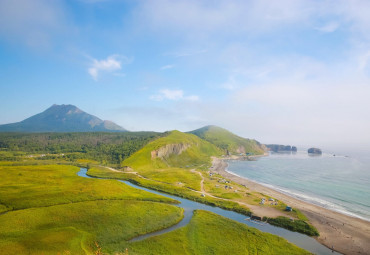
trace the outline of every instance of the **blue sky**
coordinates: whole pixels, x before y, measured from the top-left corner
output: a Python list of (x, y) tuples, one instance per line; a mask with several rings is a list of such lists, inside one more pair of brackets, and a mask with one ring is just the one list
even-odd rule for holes
[(370, 2), (357, 0), (350, 1), (338, 0), (333, 1), (291, 0), (272, 1), (262, 0), (239, 0), (219, 1), (183, 0), (171, 1), (167, 0), (145, 1), (93, 0), (58, 1), (38, 0), (1, 0), (0, 5), (0, 124), (16, 122), (44, 110), (53, 104), (72, 104), (103, 119), (109, 119), (130, 130), (149, 130), (162, 131), (175, 129), (186, 131), (210, 124), (219, 125), (245, 137), (255, 138), (262, 142), (305, 145), (332, 146), (343, 144), (367, 147), (370, 143), (370, 33)]

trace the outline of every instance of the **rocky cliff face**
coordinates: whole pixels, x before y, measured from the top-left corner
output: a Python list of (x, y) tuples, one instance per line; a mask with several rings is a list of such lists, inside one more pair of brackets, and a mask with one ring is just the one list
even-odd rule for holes
[(160, 148), (156, 150), (151, 151), (151, 157), (152, 159), (159, 158), (165, 158), (171, 155), (172, 154), (179, 155), (188, 148), (191, 146), (188, 144), (167, 144), (167, 145)]
[(246, 152), (245, 147), (243, 146), (239, 146), (237, 150), (236, 149), (237, 153), (241, 153), (245, 154)]

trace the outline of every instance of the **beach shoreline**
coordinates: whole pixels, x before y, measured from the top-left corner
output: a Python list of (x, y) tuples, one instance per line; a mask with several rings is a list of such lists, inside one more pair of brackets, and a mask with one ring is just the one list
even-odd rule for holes
[[(247, 186), (250, 190), (262, 193), (280, 200), (294, 208), (298, 209), (306, 215), (312, 225), (313, 225), (318, 229), (320, 236), (316, 238), (320, 243), (339, 252), (345, 254), (370, 254), (370, 222), (362, 219), (339, 213), (299, 199), (291, 196), (243, 177), (238, 176), (226, 170), (228, 165), (224, 160), (237, 160), (242, 158), (235, 156), (224, 158), (213, 158), (212, 167), (212, 172), (215, 172), (237, 183)], [(263, 213), (263, 207), (260, 208), (259, 214)], [(253, 157), (267, 156), (269, 154), (267, 154)], [(258, 215), (262, 217), (266, 215)], [(248, 157), (247, 160), (251, 158), (252, 157)]]

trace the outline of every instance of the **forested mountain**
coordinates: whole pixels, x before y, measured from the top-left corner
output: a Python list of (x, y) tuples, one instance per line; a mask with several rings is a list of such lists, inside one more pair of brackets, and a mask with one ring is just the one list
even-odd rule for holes
[(53, 105), (43, 112), (30, 117), (20, 122), (2, 125), (0, 125), (0, 132), (83, 132), (100, 131), (111, 132), (126, 131), (125, 129), (110, 121), (102, 120), (81, 110), (73, 105), (66, 105)]

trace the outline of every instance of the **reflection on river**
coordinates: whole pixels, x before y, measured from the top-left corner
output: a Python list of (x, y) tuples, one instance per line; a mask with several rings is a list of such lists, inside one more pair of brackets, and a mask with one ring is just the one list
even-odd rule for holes
[[(225, 217), (239, 222), (258, 229), (264, 232), (266, 232), (280, 236), (286, 239), (290, 242), (315, 254), (340, 254), (331, 250), (319, 243), (314, 239), (305, 235), (287, 230), (267, 224), (262, 224), (255, 222), (246, 220), (246, 216), (235, 212), (222, 209), (218, 207), (214, 207), (164, 193), (152, 190), (135, 185), (127, 181), (120, 181), (132, 187), (174, 199), (180, 202), (180, 204), (176, 205), (184, 209), (184, 219), (177, 224), (162, 230), (142, 235), (131, 240), (132, 241), (138, 241), (153, 236), (155, 236), (172, 231), (188, 224), (193, 214), (193, 210), (207, 210)], [(78, 173), (78, 176), (90, 178), (95, 178), (87, 175), (87, 169), (82, 167)], [(104, 179), (103, 177), (98, 179)]]

